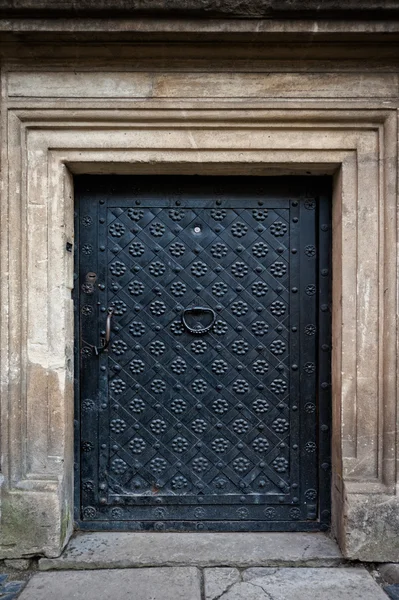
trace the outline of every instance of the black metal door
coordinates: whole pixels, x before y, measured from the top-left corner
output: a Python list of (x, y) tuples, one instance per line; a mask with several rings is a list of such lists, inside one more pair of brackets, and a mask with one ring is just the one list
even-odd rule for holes
[(76, 287), (77, 359), (77, 441), (76, 517), (81, 527), (171, 530), (326, 530), (329, 520), (330, 470), (329, 448), (330, 396), (330, 249), (329, 180), (325, 178), (203, 177), (80, 177), (75, 180), (78, 211), (76, 251), (80, 285)]

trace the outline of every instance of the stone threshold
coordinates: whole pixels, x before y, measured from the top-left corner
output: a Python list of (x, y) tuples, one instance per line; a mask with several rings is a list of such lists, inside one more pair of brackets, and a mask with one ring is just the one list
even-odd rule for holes
[(39, 560), (39, 570), (69, 570), (183, 566), (208, 567), (235, 567), (239, 568), (258, 567), (328, 567), (339, 566), (344, 560), (335, 541), (322, 533), (189, 533), (86, 532), (77, 534), (72, 538), (61, 556), (57, 558), (43, 558)]

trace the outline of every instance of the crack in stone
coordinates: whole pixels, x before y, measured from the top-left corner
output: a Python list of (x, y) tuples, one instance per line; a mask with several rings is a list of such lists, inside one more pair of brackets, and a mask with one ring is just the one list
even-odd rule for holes
[(246, 582), (255, 587), (262, 589), (262, 590), (266, 595), (269, 600), (275, 600), (273, 596), (266, 590), (264, 588), (261, 584), (257, 584), (251, 581)]
[(226, 587), (223, 592), (219, 595), (211, 599), (212, 600), (220, 600), (223, 596), (225, 594), (231, 590), (235, 585), (242, 582), (242, 575), (240, 571), (238, 571), (239, 580), (234, 582)]

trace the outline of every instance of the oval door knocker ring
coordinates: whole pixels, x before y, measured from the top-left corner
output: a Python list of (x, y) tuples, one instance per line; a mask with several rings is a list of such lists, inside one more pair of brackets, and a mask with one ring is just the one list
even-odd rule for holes
[(207, 333), (211, 329), (214, 324), (216, 319), (216, 315), (213, 309), (206, 307), (192, 307), (184, 310), (182, 314), (182, 321), (183, 325), (187, 331), (193, 334), (200, 335)]

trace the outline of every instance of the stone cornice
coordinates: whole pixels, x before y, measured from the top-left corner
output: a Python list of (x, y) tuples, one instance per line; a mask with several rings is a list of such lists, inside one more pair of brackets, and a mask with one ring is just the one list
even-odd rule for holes
[(215, 18), (284, 18), (363, 18), (368, 15), (378, 19), (388, 18), (394, 14), (399, 15), (399, 0), (325, 0), (321, 2), (317, 0), (0, 0), (0, 16), (15, 17), (27, 16), (35, 18), (52, 15), (63, 16), (95, 15), (101, 17), (144, 15), (163, 17)]

